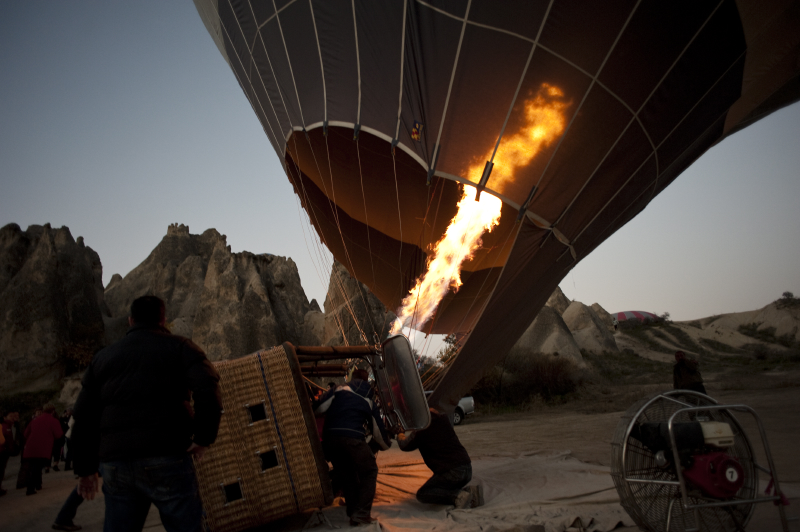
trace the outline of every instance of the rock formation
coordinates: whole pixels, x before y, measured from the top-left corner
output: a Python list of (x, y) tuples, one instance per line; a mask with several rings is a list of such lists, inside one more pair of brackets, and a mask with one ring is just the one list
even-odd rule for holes
[(566, 324), (555, 308), (545, 305), (511, 350), (510, 355), (556, 354), (570, 358), (580, 364), (584, 363), (579, 347)]
[[(397, 317), (387, 309), (369, 289), (350, 275), (345, 267), (340, 262), (334, 262), (327, 294), (324, 304), (325, 314), (322, 326), (323, 334), (320, 340), (320, 345), (360, 345), (375, 343), (375, 335), (381, 341), (386, 338), (393, 322)], [(312, 324), (314, 319), (319, 320), (319, 316), (312, 318)]]
[(555, 310), (559, 315), (563, 315), (563, 314), (569, 306), (571, 302), (563, 293), (558, 285), (554, 291), (548, 299), (545, 305)]
[(169, 226), (167, 234), (145, 260), (123, 278), (115, 273), (105, 290), (105, 299), (112, 317), (123, 322), (119, 336), (108, 340), (115, 340), (122, 336), (127, 329), (127, 318), (130, 306), (134, 299), (147, 294), (156, 295), (166, 302), (167, 319), (173, 333), (192, 338), (194, 319), (204, 286), (208, 264), (217, 245), (226, 246), (225, 238), (212, 228), (199, 235), (190, 235), (188, 226), (174, 224)]
[(98, 254), (85, 245), (81, 236), (74, 240), (68, 228), (52, 229), (50, 225), (33, 225), (23, 232), (17, 224), (10, 224), (0, 229), (0, 315), (4, 316), (0, 324), (0, 369), (4, 377), (0, 381), (0, 392), (5, 393), (46, 388), (54, 385), (67, 373), (76, 369), (90, 360), (92, 355), (104, 345), (102, 266)]
[(602, 306), (597, 303), (592, 303), (591, 307), (604, 324), (608, 327), (610, 331), (614, 331), (614, 321), (612, 315), (605, 310)]
[(211, 228), (200, 235), (190, 235), (188, 226), (174, 224), (169, 227), (167, 234), (146, 259), (124, 278), (114, 277), (106, 290), (106, 299), (114, 319), (126, 317), (131, 302), (140, 295), (153, 294), (165, 300), (168, 326), (173, 333), (192, 338), (214, 360), (234, 358), (287, 341), (298, 345), (316, 339), (312, 319), (307, 327), (305, 321), (307, 313), (320, 310), (316, 302), (309, 303), (302, 288), (297, 268), (292, 259), (266, 254), (256, 255), (248, 252), (232, 253), (224, 235)]
[(603, 321), (593, 309), (577, 301), (573, 301), (562, 316), (578, 346), (582, 349), (599, 354), (605, 351), (618, 351), (614, 336)]
[(741, 326), (755, 325), (759, 331), (765, 331), (769, 329), (774, 329), (773, 334), (777, 337), (793, 337), (795, 341), (800, 342), (800, 306), (787, 305), (785, 301), (777, 300), (758, 310), (727, 314), (696, 320), (704, 327), (713, 325), (736, 330)]

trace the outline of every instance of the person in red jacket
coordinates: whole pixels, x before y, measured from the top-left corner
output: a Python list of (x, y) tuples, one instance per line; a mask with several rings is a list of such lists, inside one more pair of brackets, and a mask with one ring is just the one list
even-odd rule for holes
[(22, 458), (29, 464), (26, 482), (26, 495), (33, 495), (37, 493), (37, 489), (41, 489), (42, 481), (42, 469), (50, 464), (54, 441), (62, 437), (63, 433), (60, 422), (54, 415), (55, 409), (54, 405), (47, 403), (43, 408), (43, 413), (32, 420), (26, 429), (24, 434), (26, 441)]

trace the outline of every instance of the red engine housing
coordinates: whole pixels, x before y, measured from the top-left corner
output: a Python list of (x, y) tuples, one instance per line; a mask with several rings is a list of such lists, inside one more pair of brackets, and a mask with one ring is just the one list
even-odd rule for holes
[(744, 484), (744, 471), (738, 460), (723, 452), (713, 452), (705, 454), (693, 454), (693, 463), (690, 468), (686, 468), (683, 472), (685, 480), (708, 496), (714, 498), (725, 499), (733, 497)]

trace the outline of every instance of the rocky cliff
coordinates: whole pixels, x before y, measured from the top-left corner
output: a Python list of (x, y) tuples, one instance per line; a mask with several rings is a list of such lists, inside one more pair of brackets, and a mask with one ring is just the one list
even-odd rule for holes
[(146, 259), (125, 277), (114, 276), (104, 292), (111, 315), (107, 320), (110, 342), (120, 337), (127, 328), (117, 326), (125, 321), (131, 302), (140, 295), (153, 294), (165, 300), (168, 326), (173, 333), (192, 338), (214, 360), (234, 358), (287, 341), (300, 345), (322, 345), (363, 344), (361, 330), (373, 342), (373, 331), (385, 338), (390, 323), (385, 308), (366, 287), (351, 277), (342, 265), (334, 262), (323, 314), (316, 301), (309, 302), (303, 289), (296, 265), (292, 259), (268, 254), (232, 253), (225, 237), (212, 228), (199, 235), (190, 234), (186, 225), (171, 225), (166, 235)]
[(580, 348), (566, 324), (555, 308), (545, 305), (528, 328), (516, 343), (509, 353), (516, 356), (521, 355), (552, 354), (567, 357), (579, 364), (584, 363)]
[(593, 308), (574, 300), (562, 315), (565, 322), (580, 348), (598, 354), (605, 352), (614, 352), (618, 351), (614, 336), (604, 321)]
[(319, 345), (356, 345), (373, 344), (386, 338), (396, 316), (386, 308), (368, 288), (351, 276), (342, 264), (335, 262), (332, 269), (329, 286), (324, 306), (324, 333)]
[(169, 227), (167, 234), (143, 262), (123, 278), (115, 276), (106, 289), (105, 295), (112, 317), (111, 321), (125, 319), (132, 300), (146, 294), (153, 294), (165, 300), (168, 326), (173, 333), (192, 338), (214, 360), (235, 358), (263, 348), (289, 341), (297, 345), (317, 339), (304, 319), (310, 311), (320, 311), (315, 301), (309, 302), (303, 290), (295, 263), (291, 259), (268, 254), (232, 253), (225, 237), (212, 228), (199, 235), (190, 234), (188, 226), (175, 224)]
[(98, 254), (84, 244), (82, 237), (73, 238), (68, 228), (53, 229), (50, 225), (32, 225), (23, 232), (17, 224), (10, 224), (0, 229), (0, 317), (0, 369), (4, 377), (0, 380), (0, 393), (44, 389), (57, 384), (64, 375), (86, 363), (96, 351), (104, 345), (102, 266)]

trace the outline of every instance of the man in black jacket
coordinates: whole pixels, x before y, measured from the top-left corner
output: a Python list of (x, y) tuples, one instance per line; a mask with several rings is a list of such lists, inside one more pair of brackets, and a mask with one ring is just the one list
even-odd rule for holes
[(200, 531), (202, 510), (191, 454), (199, 459), (216, 438), (221, 415), (221, 398), (218, 385), (219, 375), (202, 350), (188, 339), (171, 334), (165, 327), (165, 309), (163, 301), (154, 296), (143, 296), (133, 302), (129, 319), (130, 328), (123, 339), (97, 353), (83, 376), (82, 389), (74, 409), (75, 423), (71, 439), (74, 450), (74, 470), (80, 477), (78, 493), (86, 499), (93, 499), (98, 487), (98, 470), (102, 476), (106, 507), (104, 531), (141, 531), (151, 503), (156, 504), (166, 531)]
[(460, 442), (448, 416), (434, 408), (430, 408), (431, 422), (427, 428), (407, 435), (400, 433), (397, 438), (400, 449), (406, 453), (418, 449), (424, 461), (434, 474), (417, 492), (416, 497), (420, 502), (431, 504), (452, 505), (460, 509), (483, 505), (483, 493), (480, 485), (475, 485), (465, 488), (472, 478), (471, 460), (466, 450)]

